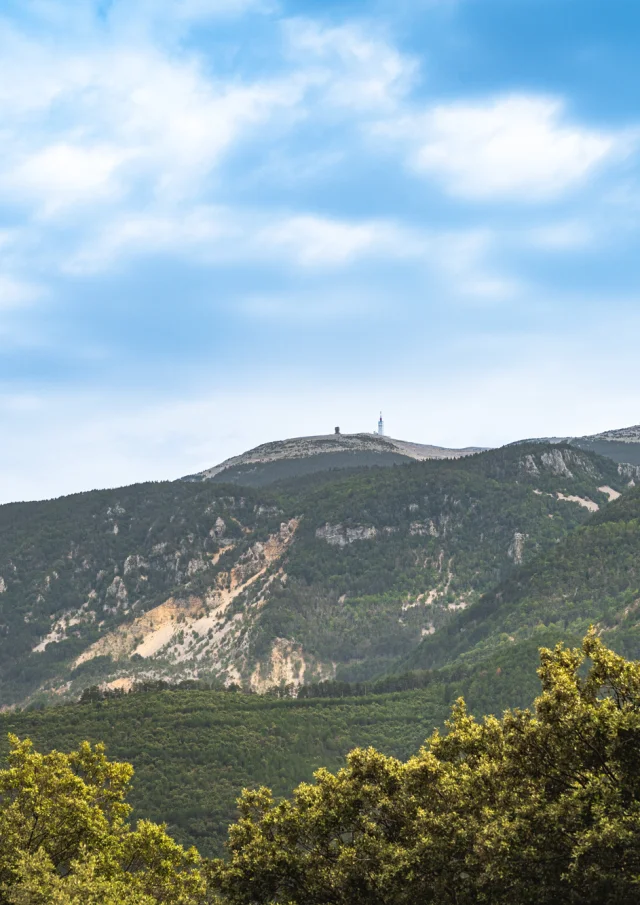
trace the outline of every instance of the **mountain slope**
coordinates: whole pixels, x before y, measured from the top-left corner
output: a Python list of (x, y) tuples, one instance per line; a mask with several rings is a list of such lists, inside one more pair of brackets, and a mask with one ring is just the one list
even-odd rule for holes
[(610, 458), (619, 463), (629, 463), (636, 466), (640, 465), (640, 424), (628, 428), (612, 430), (589, 436), (571, 439), (571, 444), (578, 447)]
[(579, 437), (549, 438), (541, 438), (535, 441), (529, 440), (525, 443), (538, 442), (546, 444), (551, 443), (555, 444), (564, 443), (611, 459), (617, 463), (625, 463), (631, 466), (640, 466), (640, 424), (630, 427), (610, 430), (591, 435)]
[(496, 651), (536, 636), (542, 631), (551, 632), (558, 638), (568, 635), (579, 636), (593, 623), (606, 635), (608, 644), (628, 656), (640, 658), (640, 489), (635, 489), (602, 510), (593, 514), (584, 525), (566, 536), (560, 543), (541, 553), (486, 594), (473, 606), (458, 616), (437, 635), (427, 640), (406, 659), (404, 668), (430, 668), (451, 662), (476, 662)]
[(564, 446), (532, 444), (451, 460), (414, 462), (401, 467), (309, 476), (269, 491), (234, 488), (208, 481), (137, 485), (112, 491), (100, 491), (52, 501), (0, 507), (0, 704), (32, 700), (34, 695), (73, 697), (97, 680), (126, 688), (137, 678), (218, 679), (262, 691), (274, 685), (292, 686), (328, 678), (369, 676), (383, 672), (418, 646), (422, 637), (439, 630), (512, 571), (554, 545), (625, 487), (628, 480), (611, 461)]
[(264, 486), (284, 479), (311, 474), (329, 469), (339, 469), (369, 466), (385, 467), (415, 460), (455, 458), (479, 452), (479, 448), (450, 449), (398, 440), (375, 434), (358, 434), (346, 435), (338, 434), (296, 438), (264, 444), (197, 474), (185, 477), (188, 481), (208, 480), (252, 486)]

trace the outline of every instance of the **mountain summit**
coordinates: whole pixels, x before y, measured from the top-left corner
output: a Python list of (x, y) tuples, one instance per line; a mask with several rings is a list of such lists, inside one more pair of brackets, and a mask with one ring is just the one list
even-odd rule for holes
[(452, 449), (400, 440), (373, 433), (341, 434), (337, 428), (335, 434), (293, 438), (263, 444), (240, 455), (228, 459), (218, 465), (185, 478), (190, 481), (215, 480), (219, 482), (241, 484), (245, 486), (263, 486), (278, 480), (310, 474), (319, 471), (367, 466), (382, 466), (434, 459), (455, 459), (483, 451), (480, 447)]

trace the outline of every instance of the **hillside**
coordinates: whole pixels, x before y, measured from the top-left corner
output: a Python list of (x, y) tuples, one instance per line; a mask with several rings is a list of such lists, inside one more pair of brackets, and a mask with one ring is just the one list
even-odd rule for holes
[(578, 437), (567, 437), (541, 438), (536, 441), (529, 440), (524, 442), (538, 442), (546, 444), (553, 443), (565, 443), (573, 446), (611, 459), (617, 463), (624, 463), (634, 466), (640, 466), (640, 424), (625, 428), (608, 430), (595, 434)]
[(235, 802), (243, 787), (270, 786), (277, 795), (288, 795), (297, 782), (310, 781), (316, 768), (335, 769), (342, 765), (345, 754), (357, 746), (374, 746), (382, 752), (404, 759), (416, 753), (435, 726), (442, 726), (455, 699), (463, 693), (476, 713), (501, 713), (506, 706), (527, 706), (540, 690), (534, 670), (525, 675), (517, 658), (501, 657), (492, 666), (492, 676), (468, 674), (454, 678), (423, 674), (412, 677), (424, 687), (400, 691), (378, 691), (371, 685), (365, 695), (297, 700), (198, 689), (137, 692), (94, 703), (73, 704), (21, 713), (0, 714), (0, 753), (6, 751), (8, 731), (32, 739), (41, 750), (71, 750), (84, 740), (106, 741), (109, 757), (130, 761), (136, 769), (131, 802), (135, 807), (134, 815), (168, 823), (171, 834), (183, 842), (196, 845), (203, 854), (221, 853), (229, 824), (236, 816)]
[(216, 466), (184, 479), (189, 481), (210, 480), (256, 487), (264, 486), (274, 482), (327, 470), (375, 466), (382, 467), (429, 459), (456, 458), (482, 451), (477, 448), (451, 449), (399, 440), (375, 434), (338, 434), (296, 438), (263, 444), (238, 456), (233, 457)]
[(606, 431), (598, 434), (577, 438), (572, 438), (571, 444), (578, 447), (610, 458), (619, 463), (629, 463), (633, 465), (640, 465), (640, 424), (627, 428)]
[(426, 460), (392, 468), (323, 473), (282, 483), (270, 489), (238, 488), (209, 481), (148, 484), (83, 494), (52, 501), (0, 507), (0, 704), (79, 696), (83, 689), (99, 682), (126, 688), (136, 679), (213, 679), (258, 691), (334, 678), (363, 678), (387, 672), (399, 658), (407, 657), (427, 635), (439, 636), (449, 622), (500, 581), (555, 545), (626, 488), (631, 476), (609, 460), (567, 447), (531, 444), (450, 460)]
[(520, 569), (509, 576), (463, 613), (459, 614), (433, 638), (426, 639), (403, 663), (401, 668), (433, 668), (444, 664), (473, 663), (546, 632), (556, 637), (579, 636), (592, 624), (596, 624), (609, 646), (626, 656), (640, 659), (640, 631), (638, 624), (640, 601), (640, 488), (635, 488), (602, 510), (591, 515), (584, 525), (569, 534), (556, 545), (537, 555)]

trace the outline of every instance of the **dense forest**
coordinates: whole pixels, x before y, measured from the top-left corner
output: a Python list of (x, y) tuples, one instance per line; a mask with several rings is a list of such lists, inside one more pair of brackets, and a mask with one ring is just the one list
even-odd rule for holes
[(538, 638), (500, 651), (473, 669), (456, 666), (436, 672), (415, 672), (359, 685), (329, 682), (301, 688), (298, 699), (201, 688), (138, 689), (134, 694), (86, 692), (84, 703), (0, 715), (0, 745), (6, 744), (7, 733), (30, 737), (39, 748), (67, 750), (85, 740), (95, 743), (107, 740), (109, 755), (132, 763), (136, 772), (130, 795), (135, 815), (168, 823), (170, 831), (180, 842), (196, 845), (203, 854), (221, 853), (228, 825), (236, 813), (235, 801), (244, 786), (268, 785), (278, 795), (286, 795), (296, 783), (310, 780), (318, 767), (337, 768), (351, 748), (372, 746), (388, 755), (404, 759), (416, 753), (435, 726), (443, 726), (453, 701), (463, 695), (476, 715), (501, 714), (504, 708), (529, 705), (541, 688), (534, 669), (540, 643), (554, 644), (557, 636), (540, 634)]
[[(168, 902), (186, 905), (413, 905), (418, 901), (440, 905), (631, 905), (636, 902), (640, 873), (640, 665), (610, 652), (592, 630), (577, 649), (561, 645), (540, 651), (541, 691), (531, 709), (515, 709), (476, 720), (461, 697), (454, 702), (443, 732), (435, 731), (415, 751), (393, 756), (372, 746), (353, 748), (337, 773), (323, 767), (292, 791), (293, 772), (285, 768), (286, 798), (274, 794), (257, 775), (242, 793), (223, 857), (209, 860), (194, 848), (186, 849), (145, 813), (133, 815), (126, 801), (134, 774), (129, 764), (108, 759), (103, 746), (74, 741), (97, 728), (139, 751), (140, 769), (155, 775), (155, 808), (170, 807), (173, 771), (145, 725), (145, 705), (166, 714), (191, 754), (181, 766), (181, 782), (217, 756), (210, 728), (218, 715), (217, 735), (228, 759), (242, 754), (238, 732), (271, 750), (272, 777), (277, 778), (278, 713), (289, 721), (282, 764), (295, 761), (296, 727), (308, 753), (319, 725), (338, 728), (349, 706), (348, 732), (360, 706), (360, 730), (370, 719), (371, 741), (386, 718), (388, 730), (397, 716), (400, 701), (412, 698), (435, 717), (445, 705), (442, 682), (426, 685), (432, 691), (372, 694), (371, 699), (293, 701), (249, 699), (232, 692), (217, 693), (207, 723), (200, 690), (148, 691), (37, 714), (14, 715), (22, 732), (40, 731), (40, 743), (9, 735), (8, 766), (0, 771), (0, 901), (17, 905), (155, 905)], [(198, 806), (206, 792), (193, 788), (185, 796), (184, 805)], [(49, 751), (56, 730), (66, 751)], [(181, 749), (168, 739), (176, 767)], [(128, 737), (121, 729), (128, 709)], [(247, 769), (247, 760), (228, 769)]]
[(640, 600), (640, 489), (634, 488), (613, 504), (592, 515), (585, 524), (569, 534), (562, 542), (539, 554), (451, 621), (435, 639), (426, 639), (405, 661), (405, 667), (431, 668), (461, 659), (465, 662), (481, 659), (491, 652), (537, 634), (541, 630), (576, 636), (583, 633), (591, 623), (597, 623), (609, 643), (619, 652), (634, 657), (640, 657), (640, 636), (637, 625)]

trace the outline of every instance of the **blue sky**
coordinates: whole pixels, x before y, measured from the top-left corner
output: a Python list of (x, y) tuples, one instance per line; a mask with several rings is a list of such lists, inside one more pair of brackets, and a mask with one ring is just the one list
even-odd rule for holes
[(4, 440), (0, 454), (0, 500), (34, 498), (192, 472), (266, 440), (318, 432), (373, 430), (380, 407), (392, 436), (445, 445), (495, 445), (525, 436), (581, 434), (638, 422), (640, 119), (637, 100), (640, 5), (634, 0), (341, 0), (7, 0), (0, 11), (0, 410)]

